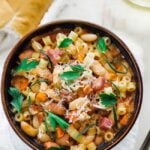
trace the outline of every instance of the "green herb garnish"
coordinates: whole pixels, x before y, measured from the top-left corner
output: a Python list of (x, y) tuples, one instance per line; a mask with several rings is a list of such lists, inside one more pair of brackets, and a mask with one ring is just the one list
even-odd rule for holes
[(60, 44), (58, 47), (61, 48), (65, 48), (69, 46), (69, 45), (73, 43), (73, 40), (69, 38), (65, 38)]
[(48, 120), (53, 130), (57, 130), (56, 129), (57, 124), (56, 126), (56, 120), (53, 118), (52, 113), (48, 113)]
[(21, 110), (22, 105), (23, 101), (23, 96), (18, 89), (14, 87), (10, 87), (8, 91), (8, 92), (12, 97), (13, 98), (11, 103), (13, 107), (18, 111), (16, 112), (20, 112)]
[(80, 77), (81, 72), (80, 74), (80, 72), (68, 71), (66, 72), (64, 72), (60, 75), (61, 79), (68, 81), (76, 80), (79, 76)]
[(101, 102), (101, 104), (107, 107), (109, 107), (113, 106), (117, 103), (117, 99), (116, 96), (112, 93), (108, 94), (104, 93), (103, 93), (99, 94), (99, 95)]
[(85, 71), (84, 67), (83, 67), (80, 65), (74, 65), (76, 66), (71, 66), (71, 68), (72, 70), (77, 72), (81, 72)]
[(61, 79), (68, 81), (72, 81), (75, 80), (80, 77), (81, 73), (85, 70), (82, 66), (78, 65), (74, 65), (76, 66), (70, 66), (72, 70), (73, 71), (68, 71), (64, 72), (60, 75)]
[(106, 45), (106, 44), (103, 38), (99, 38), (96, 46), (97, 50), (102, 53), (106, 53), (107, 48)]
[(112, 80), (108, 80), (106, 81), (110, 82), (117, 92), (120, 98), (121, 98), (120, 90), (119, 90), (118, 86), (111, 81)]
[(29, 62), (28, 63), (28, 59), (26, 57), (25, 60), (24, 58), (16, 69), (17, 73), (19, 71), (28, 71), (36, 67), (39, 63), (38, 61), (33, 60)]
[(113, 71), (117, 73), (123, 74), (127, 74), (128, 70), (128, 68), (123, 64), (121, 64), (125, 70), (126, 71), (123, 71), (117, 70), (115, 66), (110, 62), (106, 59), (106, 62)]
[(90, 124), (82, 130), (81, 131), (77, 136), (76, 138), (78, 138), (83, 134), (84, 134), (91, 128), (95, 125), (95, 123), (91, 123), (93, 124)]
[(55, 135), (51, 132), (48, 126), (48, 124), (45, 116), (44, 120), (44, 124), (47, 132), (50, 136), (52, 141), (53, 140), (55, 139)]
[(63, 147), (50, 147), (52, 148), (48, 148), (48, 150), (67, 150)]
[(51, 68), (50, 67), (51, 74), (53, 72), (54, 66), (49, 56), (42, 50), (40, 50), (40, 54), (41, 53), (46, 57)]
[(69, 126), (69, 124), (64, 120), (60, 117), (51, 112), (47, 112), (48, 114), (48, 119), (50, 124), (55, 131), (56, 129), (57, 124), (64, 130), (66, 130)]
[(118, 128), (118, 122), (116, 110), (114, 105), (112, 108), (113, 108), (113, 113), (115, 124), (117, 130)]
[(30, 85), (30, 88), (36, 84), (43, 82), (47, 83), (48, 85), (49, 81), (46, 79), (39, 79), (41, 80), (37, 80)]
[(30, 96), (27, 96), (28, 106), (29, 108), (31, 104), (31, 100)]
[(106, 107), (112, 107), (113, 111), (114, 119), (116, 128), (118, 129), (118, 123), (117, 116), (115, 108), (116, 102), (117, 104), (117, 99), (115, 94), (111, 93), (110, 94), (102, 93), (103, 94), (99, 94), (101, 104), (105, 106)]

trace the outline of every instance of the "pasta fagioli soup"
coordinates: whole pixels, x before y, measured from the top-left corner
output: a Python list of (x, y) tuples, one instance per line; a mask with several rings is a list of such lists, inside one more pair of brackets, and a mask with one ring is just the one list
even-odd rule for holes
[(103, 143), (112, 141), (122, 127), (126, 126), (134, 110), (134, 102), (136, 86), (131, 68), (120, 52), (119, 48), (111, 41), (110, 37), (104, 36), (98, 33), (93, 33), (81, 27), (76, 27), (71, 30), (62, 30), (33, 38), (30, 42), (30, 46), (22, 51), (19, 55), (16, 67), (12, 68), (11, 79), (11, 85), (9, 88), (8, 92), (11, 97), (12, 111), (14, 114), (15, 121), (19, 123), (24, 133), (33, 138), (46, 149), (51, 150), (55, 149), (58, 150), (68, 149), (73, 150), (94, 150)]

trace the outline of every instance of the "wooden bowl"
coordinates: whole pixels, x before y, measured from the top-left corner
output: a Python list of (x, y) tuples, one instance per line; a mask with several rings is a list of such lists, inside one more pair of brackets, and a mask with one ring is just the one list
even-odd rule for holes
[(135, 109), (127, 125), (125, 126), (119, 131), (111, 142), (104, 143), (98, 146), (98, 149), (105, 150), (110, 149), (113, 147), (123, 139), (131, 129), (135, 122), (139, 113), (141, 107), (143, 92), (143, 87), (141, 74), (137, 63), (135, 59), (128, 48), (123, 41), (110, 31), (100, 26), (91, 23), (80, 21), (68, 20), (64, 20), (66, 21), (62, 21), (52, 22), (38, 28), (21, 39), (11, 51), (5, 62), (4, 68), (3, 69), (1, 91), (3, 107), (6, 114), (8, 120), (10, 124), (18, 136), (28, 145), (32, 148), (35, 149), (42, 149), (44, 148), (33, 139), (26, 135), (21, 129), (18, 123), (14, 120), (14, 115), (11, 110), (11, 103), (10, 105), (11, 98), (8, 94), (8, 89), (10, 85), (11, 73), (11, 69), (15, 67), (18, 55), (23, 50), (29, 45), (31, 39), (37, 36), (38, 36), (52, 32), (55, 28), (62, 29), (71, 29), (77, 26), (80, 26), (86, 28), (92, 32), (100, 33), (101, 35), (110, 37), (113, 43), (117, 44), (116, 45), (120, 50), (122, 54), (126, 59), (133, 71), (135, 80), (137, 87), (135, 95)]

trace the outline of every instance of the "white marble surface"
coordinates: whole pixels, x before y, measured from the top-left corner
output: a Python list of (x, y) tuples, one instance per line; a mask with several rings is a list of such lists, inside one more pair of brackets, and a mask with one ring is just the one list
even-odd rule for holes
[[(150, 24), (150, 11), (141, 9), (140, 10), (134, 7), (131, 7), (126, 3), (122, 0), (114, 0), (116, 1), (108, 0), (57, 0), (49, 11), (43, 19), (41, 25), (49, 21), (61, 19), (78, 19), (85, 20), (96, 23), (100, 25), (106, 26), (108, 28), (112, 30), (124, 39), (129, 46), (138, 61), (143, 73), (143, 53), (144, 55), (144, 65), (145, 69), (144, 76), (144, 85), (145, 89), (143, 102), (142, 109), (140, 113), (140, 116), (138, 121), (132, 130), (132, 140), (130, 136), (130, 141), (129, 145), (130, 144), (133, 150), (138, 150), (146, 134), (150, 127), (150, 120), (147, 116), (150, 112), (149, 105), (150, 107), (149, 95), (150, 97), (149, 91), (150, 79), (149, 81), (150, 72), (148, 68), (150, 64), (150, 58), (149, 60), (150, 53), (149, 49), (150, 36), (150, 32), (149, 28)], [(30, 149), (17, 137), (9, 126), (7, 121), (4, 115), (0, 113), (0, 117), (4, 120), (5, 126), (0, 127), (1, 131), (0, 140), (1, 140), (0, 145), (0, 149), (5, 150), (11, 149), (12, 150), (25, 150)], [(0, 64), (3, 64), (6, 57), (9, 51), (0, 51)], [(125, 150), (126, 150), (126, 146), (120, 144), (119, 150)], [(10, 134), (5, 135), (5, 130), (9, 131)], [(113, 150), (118, 150), (116, 146)], [(0, 104), (0, 111), (2, 106)], [(128, 139), (129, 135), (125, 138)], [(1, 68), (0, 71), (1, 74)]]

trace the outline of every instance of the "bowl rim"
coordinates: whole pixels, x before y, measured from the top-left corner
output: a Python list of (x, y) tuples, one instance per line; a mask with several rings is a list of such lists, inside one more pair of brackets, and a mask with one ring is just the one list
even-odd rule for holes
[(35, 29), (31, 32), (27, 34), (19, 40), (11, 50), (8, 55), (5, 61), (3, 68), (1, 83), (1, 99), (4, 111), (7, 119), (9, 123), (15, 132), (20, 138), (22, 141), (32, 148), (38, 150), (38, 148), (25, 138), (19, 131), (15, 126), (15, 125), (11, 119), (11, 116), (9, 115), (8, 108), (5, 101), (6, 101), (5, 96), (4, 90), (5, 88), (5, 77), (7, 72), (7, 68), (9, 65), (9, 63), (15, 52), (19, 46), (23, 43), (25, 39), (32, 35), (39, 30), (41, 30), (48, 27), (54, 25), (69, 24), (73, 23), (85, 26), (84, 25), (92, 28), (93, 27), (101, 31), (101, 30), (111, 36), (120, 44), (124, 51), (126, 51), (132, 60), (133, 64), (136, 69), (138, 77), (137, 77), (139, 81), (139, 90), (140, 92), (138, 98), (139, 102), (137, 105), (137, 107), (135, 113), (132, 118), (130, 123), (123, 134), (112, 143), (107, 146), (107, 147), (103, 149), (106, 150), (110, 149), (119, 143), (129, 132), (132, 128), (135, 122), (136, 121), (140, 111), (143, 98), (143, 82), (141, 73), (138, 65), (136, 60), (127, 46), (124, 42), (123, 40), (122, 40), (115, 34), (111, 31), (104, 27), (100, 25), (86, 21), (70, 19), (66, 19), (68, 20), (62, 20), (52, 21), (39, 27)]

